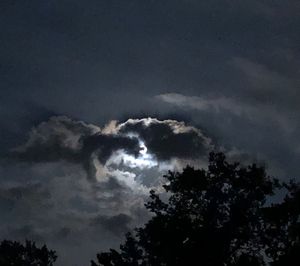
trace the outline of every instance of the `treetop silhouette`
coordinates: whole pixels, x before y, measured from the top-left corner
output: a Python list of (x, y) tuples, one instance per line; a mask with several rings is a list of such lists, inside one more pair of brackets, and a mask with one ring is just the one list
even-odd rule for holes
[[(155, 191), (150, 191), (150, 201), (146, 204), (146, 208), (155, 215), (143, 227), (135, 229), (133, 233), (127, 233), (125, 242), (120, 247), (119, 251), (112, 249), (108, 252), (103, 252), (97, 255), (97, 262), (92, 261), (90, 265), (117, 266), (156, 266), (160, 265), (173, 266), (192, 266), (196, 265), (215, 266), (261, 266), (271, 264), (275, 266), (294, 265), (292, 261), (299, 258), (299, 236), (300, 192), (299, 185), (294, 182), (282, 183), (266, 174), (265, 168), (254, 164), (245, 167), (237, 163), (231, 163), (227, 161), (223, 153), (210, 153), (208, 169), (197, 170), (189, 166), (184, 169), (182, 173), (170, 172), (165, 176), (167, 183), (163, 186), (170, 198), (165, 202)], [(287, 189), (287, 195), (281, 203), (266, 204), (268, 198), (273, 196), (280, 189)]]
[(35, 243), (31, 241), (26, 241), (24, 245), (15, 241), (3, 240), (0, 245), (0, 265), (3, 266), (52, 266), (55, 261), (57, 257), (56, 252), (48, 249), (45, 245), (40, 248), (36, 247)]

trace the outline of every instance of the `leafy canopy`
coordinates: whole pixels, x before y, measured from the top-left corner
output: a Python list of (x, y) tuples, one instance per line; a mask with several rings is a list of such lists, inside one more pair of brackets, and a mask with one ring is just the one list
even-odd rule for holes
[[(92, 261), (91, 266), (156, 266), (160, 265), (171, 266), (195, 265), (216, 266), (263, 266), (269, 263), (275, 266), (297, 265), (291, 261), (300, 259), (299, 231), (300, 193), (299, 185), (294, 182), (288, 184), (282, 183), (266, 174), (265, 168), (254, 164), (244, 167), (237, 163), (229, 163), (223, 153), (210, 153), (208, 169), (196, 170), (188, 165), (181, 173), (169, 172), (165, 177), (167, 181), (164, 188), (169, 196), (168, 201), (163, 201), (155, 191), (150, 191), (150, 200), (145, 207), (155, 215), (143, 227), (135, 229), (134, 233), (127, 233), (125, 243), (121, 245), (119, 251), (112, 249), (108, 252), (103, 252), (97, 255), (97, 262)], [(279, 189), (286, 189), (287, 195), (281, 203), (267, 204), (270, 197), (274, 196)]]
[(24, 245), (20, 243), (15, 241), (3, 240), (0, 245), (0, 265), (3, 266), (52, 266), (55, 261), (57, 257), (55, 251), (49, 250), (45, 245), (40, 248), (36, 247), (35, 243), (30, 241), (26, 241)]

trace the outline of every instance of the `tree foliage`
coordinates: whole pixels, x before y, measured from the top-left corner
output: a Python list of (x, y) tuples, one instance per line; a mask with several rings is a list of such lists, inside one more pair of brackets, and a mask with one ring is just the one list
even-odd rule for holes
[[(91, 266), (155, 266), (162, 265), (171, 266), (184, 265), (191, 266), (195, 265), (216, 266), (261, 266), (270, 264), (274, 266), (297, 265), (291, 262), (300, 259), (299, 233), (300, 193), (299, 185), (294, 182), (288, 184), (282, 183), (266, 174), (265, 168), (254, 164), (244, 167), (237, 163), (229, 163), (223, 153), (210, 153), (208, 169), (196, 170), (189, 166), (184, 169), (182, 173), (170, 172), (165, 177), (167, 181), (164, 188), (169, 196), (168, 201), (163, 201), (155, 191), (150, 191), (150, 200), (145, 207), (155, 215), (143, 226), (126, 235), (126, 239), (118, 251), (113, 249), (107, 252), (103, 252), (97, 255), (97, 262), (92, 261)], [(270, 204), (268, 199), (281, 189), (286, 189), (287, 195), (282, 202)]]
[(20, 243), (15, 241), (3, 240), (0, 245), (0, 265), (3, 266), (52, 266), (55, 261), (57, 257), (55, 251), (49, 250), (45, 245), (40, 248), (36, 247), (35, 243), (30, 241), (26, 241), (24, 245)]

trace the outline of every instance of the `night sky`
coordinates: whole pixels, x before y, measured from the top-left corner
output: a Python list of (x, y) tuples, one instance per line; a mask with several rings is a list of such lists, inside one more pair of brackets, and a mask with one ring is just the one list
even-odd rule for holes
[(57, 250), (59, 257), (57, 265), (87, 265), (97, 252), (118, 246), (124, 233), (147, 220), (149, 216), (143, 205), (151, 188), (161, 189), (162, 175), (169, 170), (179, 170), (187, 164), (205, 168), (209, 150), (223, 151), (230, 159), (246, 163), (255, 162), (266, 165), (269, 173), (283, 180), (289, 177), (299, 178), (300, 141), (300, 2), (296, 0), (180, 0), (32, 0), (28, 1), (0, 0), (0, 9), (0, 239), (23, 240), (27, 238)]

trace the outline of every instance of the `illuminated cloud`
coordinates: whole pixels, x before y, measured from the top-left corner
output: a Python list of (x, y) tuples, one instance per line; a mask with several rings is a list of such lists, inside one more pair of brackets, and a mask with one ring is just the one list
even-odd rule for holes
[[(10, 163), (1, 166), (0, 170), (2, 175), (8, 178), (1, 180), (0, 213), (9, 226), (0, 227), (0, 236), (5, 237), (13, 237), (17, 239), (28, 237), (33, 240), (45, 242), (64, 252), (78, 252), (75, 250), (84, 250), (87, 242), (90, 250), (97, 250), (120, 242), (120, 238), (124, 232), (147, 221), (149, 215), (144, 208), (144, 204), (148, 197), (150, 188), (162, 193), (163, 174), (172, 169), (184, 167), (186, 163), (203, 158), (213, 145), (211, 140), (198, 129), (175, 120), (159, 120), (155, 118), (135, 119), (130, 119), (122, 123), (111, 121), (102, 128), (63, 116), (54, 116), (33, 128), (24, 144), (13, 149), (8, 158)], [(102, 242), (98, 243), (101, 235)]]
[(64, 116), (60, 116), (51, 118), (31, 130), (29, 138), (25, 144), (14, 149), (11, 154), (11, 158), (30, 163), (64, 161), (82, 165), (90, 180), (104, 180), (108, 175), (112, 175), (113, 168), (122, 165), (132, 169), (136, 168), (143, 169), (147, 169), (158, 166), (159, 164), (177, 159), (187, 160), (197, 159), (207, 155), (208, 151), (212, 149), (212, 141), (201, 132), (201, 130), (194, 127), (185, 125), (185, 123), (174, 120), (159, 120), (155, 118), (134, 119), (130, 119), (123, 123), (118, 123), (114, 121), (109, 122), (103, 129), (95, 125), (87, 124), (81, 121), (76, 121)]
[(201, 131), (201, 130), (191, 126), (187, 126), (184, 122), (180, 122), (175, 120), (160, 120), (153, 118), (145, 118), (143, 119), (131, 119), (119, 125), (119, 132), (124, 134), (137, 134), (143, 141), (147, 148), (149, 153), (154, 155), (159, 161), (167, 161), (173, 158), (186, 159), (193, 159), (202, 157), (207, 155), (208, 151), (212, 149), (213, 145), (211, 139), (205, 136)]

